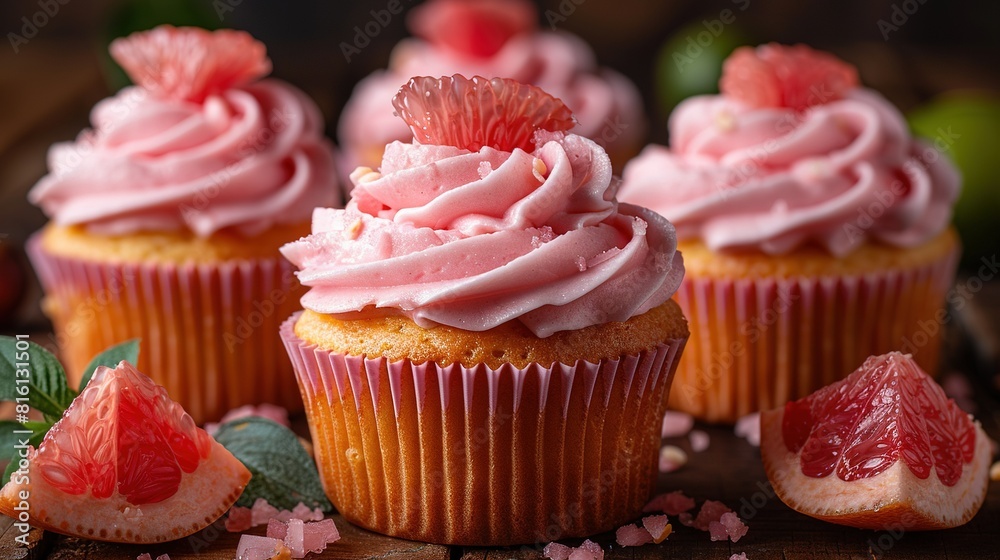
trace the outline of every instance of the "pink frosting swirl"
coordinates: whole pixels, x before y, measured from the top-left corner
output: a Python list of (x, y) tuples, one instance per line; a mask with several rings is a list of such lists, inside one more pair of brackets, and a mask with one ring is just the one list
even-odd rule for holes
[[(225, 64), (207, 64), (225, 42), (244, 45), (253, 39), (240, 34), (164, 27), (128, 38), (127, 46), (147, 56), (136, 68), (147, 69), (145, 75), (132, 71), (144, 86), (129, 87), (97, 104), (91, 114), (93, 129), (84, 131), (75, 142), (55, 144), (49, 152), (49, 172), (28, 195), (59, 225), (86, 224), (91, 231), (110, 234), (187, 229), (204, 238), (227, 227), (251, 236), (275, 225), (307, 221), (314, 207), (334, 205), (338, 198), (332, 146), (323, 136), (323, 120), (316, 105), (300, 91), (283, 82), (269, 79), (245, 84), (270, 64), (247, 64), (245, 73), (237, 74), (235, 60), (249, 51), (226, 50)], [(150, 75), (147, 68), (186, 63), (167, 57), (183, 39), (187, 48), (199, 47), (201, 65)], [(201, 67), (220, 73), (207, 77), (176, 80), (179, 73), (197, 74)], [(161, 74), (169, 84), (155, 82)], [(158, 66), (147, 61), (158, 56)], [(263, 47), (252, 56), (263, 56)]]
[(423, 326), (442, 324), (474, 331), (485, 330), (517, 318), (540, 338), (559, 331), (624, 320), (662, 304), (675, 292), (684, 274), (672, 225), (654, 212), (615, 201), (610, 160), (600, 145), (574, 134), (540, 133), (533, 155), (518, 148), (511, 152), (485, 147), (476, 152), (445, 146), (392, 143), (387, 146), (379, 174), (363, 167), (353, 173), (353, 197), (344, 210), (316, 209), (312, 235), (284, 247), (281, 252), (300, 269), (299, 280), (310, 289), (301, 302), (305, 308), (324, 314), (399, 312)]
[(671, 147), (650, 146), (625, 167), (620, 199), (652, 208), (674, 223), (680, 238), (701, 238), (711, 249), (755, 248), (770, 254), (782, 254), (809, 242), (821, 245), (834, 255), (845, 256), (869, 239), (901, 247), (916, 246), (929, 240), (948, 225), (961, 182), (956, 168), (932, 147), (911, 137), (901, 113), (876, 92), (856, 87), (839, 100), (797, 111), (783, 107), (754, 108), (727, 96), (700, 96), (686, 100), (676, 108), (669, 121)]
[[(609, 150), (631, 146), (644, 136), (645, 126), (641, 97), (635, 85), (619, 73), (598, 66), (591, 48), (581, 38), (565, 33), (540, 31), (532, 27), (507, 38), (494, 54), (487, 56), (475, 56), (420, 38), (404, 39), (393, 49), (388, 70), (376, 72), (359, 82), (344, 109), (338, 127), (339, 144), (343, 151), (342, 168), (351, 169), (358, 165), (375, 166), (378, 158), (371, 155), (372, 147), (379, 149), (392, 140), (408, 140), (411, 136), (404, 123), (393, 115), (393, 109), (389, 101), (402, 84), (412, 76), (436, 76), (458, 74), (466, 76), (505, 77), (526, 84), (533, 84), (563, 101), (573, 112), (579, 124), (572, 132), (596, 141)], [(447, 2), (436, 2), (420, 7), (432, 9)], [(426, 14), (420, 20), (434, 19), (434, 13)], [(452, 24), (446, 21), (437, 21), (439, 28)]]

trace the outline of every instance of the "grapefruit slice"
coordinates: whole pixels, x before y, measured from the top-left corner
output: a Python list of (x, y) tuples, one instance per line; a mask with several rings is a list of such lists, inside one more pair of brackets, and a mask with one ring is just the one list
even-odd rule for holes
[(154, 543), (183, 538), (213, 523), (235, 503), (252, 475), (241, 462), (196, 425), (180, 405), (170, 399), (165, 390), (124, 360), (114, 369), (99, 367), (88, 385), (46, 435), (37, 450), (29, 450), (27, 469), (16, 471), (0, 491), (0, 512), (17, 519), (26, 501), (31, 525), (63, 534), (111, 542)]
[(452, 146), (476, 152), (486, 145), (505, 152), (519, 148), (530, 153), (534, 150), (534, 135), (539, 129), (554, 132), (570, 130), (576, 124), (571, 112), (563, 102), (536, 87), (505, 78), (488, 79), (477, 76), (469, 79), (459, 75), (448, 77), (415, 77), (402, 87), (391, 101), (397, 113), (407, 124), (418, 142), (425, 144)]
[(955, 405), (942, 390), (909, 356), (897, 352), (870, 358), (851, 375), (783, 408), (761, 413), (761, 451), (766, 473), (780, 499), (795, 511), (834, 523), (869, 529), (923, 530), (956, 527), (969, 521), (981, 507), (987, 490), (990, 455), (989, 440), (977, 422)]

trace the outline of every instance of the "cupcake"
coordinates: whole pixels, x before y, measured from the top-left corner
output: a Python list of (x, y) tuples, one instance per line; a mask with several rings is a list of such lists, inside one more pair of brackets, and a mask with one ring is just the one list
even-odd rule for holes
[(678, 106), (670, 118), (670, 147), (650, 146), (626, 166), (619, 198), (654, 209), (675, 224), (688, 272), (675, 297), (690, 320), (693, 337), (679, 367), (671, 406), (712, 422), (733, 422), (742, 415), (801, 398), (854, 370), (866, 357), (896, 350), (911, 353), (926, 372), (937, 371), (946, 292), (952, 283), (960, 246), (949, 220), (961, 183), (954, 166), (929, 145), (911, 137), (901, 113), (877, 93), (859, 86), (855, 69), (830, 55), (799, 46), (768, 45), (738, 48), (725, 63), (718, 95), (692, 97)]
[(679, 306), (670, 299), (684, 274), (672, 226), (657, 213), (617, 202), (609, 158), (598, 144), (568, 131), (574, 126), (568, 108), (541, 90), (509, 80), (454, 77), (411, 79), (391, 101), (412, 130), (413, 142), (390, 142), (377, 172), (363, 167), (352, 173), (353, 197), (344, 210), (316, 209), (310, 236), (282, 248), (309, 290), (302, 300), (303, 308), (280, 329), (299, 381), (324, 488), (337, 509), (352, 523), (389, 535), (431, 542), (472, 545), (509, 545), (603, 532), (636, 517), (654, 489), (661, 424), (674, 368), (688, 334)]
[(111, 53), (136, 84), (97, 104), (91, 114), (92, 126), (72, 142), (57, 144), (49, 151), (49, 172), (28, 194), (51, 221), (29, 241), (30, 258), (45, 290), (44, 309), (53, 320), (56, 336), (74, 388), (90, 358), (113, 343), (141, 337), (144, 348), (138, 364), (199, 422), (219, 419), (227, 410), (243, 404), (270, 402), (301, 411), (301, 402), (277, 332), (281, 320), (297, 308), (302, 289), (277, 249), (308, 232), (312, 208), (336, 204), (339, 198), (331, 143), (322, 136), (323, 120), (318, 108), (301, 91), (281, 81), (261, 78), (271, 70), (264, 46), (244, 32), (161, 27), (112, 42)]
[(598, 66), (592, 49), (578, 37), (567, 33), (543, 31), (538, 28), (538, 16), (534, 3), (527, 0), (430, 0), (408, 12), (407, 24), (414, 37), (403, 40), (393, 49), (388, 69), (375, 72), (357, 84), (341, 116), (338, 127), (338, 140), (342, 152), (341, 169), (348, 172), (358, 166), (377, 167), (386, 144), (395, 140), (408, 141), (411, 135), (405, 124), (394, 116), (390, 100), (402, 83), (416, 75), (478, 75), (510, 78), (523, 83), (536, 85), (564, 102), (573, 112), (578, 124), (571, 132), (595, 140), (605, 148), (618, 168), (638, 152), (645, 133), (645, 122), (641, 98), (635, 85), (619, 73)]

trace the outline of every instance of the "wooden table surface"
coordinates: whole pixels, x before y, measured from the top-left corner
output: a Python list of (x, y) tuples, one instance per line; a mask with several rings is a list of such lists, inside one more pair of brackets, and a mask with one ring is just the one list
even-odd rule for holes
[[(850, 560), (938, 558), (961, 559), (1000, 558), (1000, 483), (992, 483), (984, 506), (970, 523), (952, 530), (898, 534), (859, 530), (825, 523), (794, 512), (772, 495), (756, 448), (733, 435), (730, 428), (703, 427), (712, 437), (709, 449), (700, 453), (691, 453), (689, 463), (680, 471), (660, 476), (659, 489), (665, 491), (680, 489), (698, 500), (712, 499), (721, 500), (739, 513), (749, 527), (749, 533), (737, 543), (711, 542), (707, 533), (674, 523), (675, 531), (663, 544), (624, 549), (614, 544), (613, 532), (593, 538), (604, 547), (607, 559), (634, 559), (657, 558), (724, 560), (734, 553), (745, 552), (749, 560), (836, 559)], [(0, 526), (6, 528), (0, 539), (0, 559), (80, 560), (84, 559), (129, 560), (146, 551), (154, 557), (167, 552), (173, 560), (233, 560), (239, 534), (225, 532), (221, 522), (190, 537), (163, 545), (126, 546), (92, 542), (33, 531), (34, 546), (27, 550), (12, 541), (18, 532), (7, 519)], [(333, 515), (343, 538), (321, 554), (308, 556), (317, 559), (407, 558), (418, 559), (541, 559), (540, 546), (494, 549), (432, 545), (390, 538), (354, 527), (338, 516)], [(988, 413), (979, 415), (992, 438), (1000, 436), (998, 405), (994, 400)], [(687, 443), (679, 439), (675, 443), (684, 447)], [(252, 533), (263, 534), (263, 526)]]

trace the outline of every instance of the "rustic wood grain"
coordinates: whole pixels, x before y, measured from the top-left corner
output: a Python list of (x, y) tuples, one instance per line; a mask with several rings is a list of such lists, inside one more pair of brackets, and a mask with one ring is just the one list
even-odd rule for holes
[[(126, 545), (94, 542), (76, 538), (58, 537), (45, 560), (133, 560), (142, 553), (148, 553), (154, 558), (161, 554), (169, 554), (171, 560), (234, 560), (236, 549), (241, 533), (227, 533), (221, 521), (185, 539), (159, 545)], [(428, 560), (449, 560), (449, 549), (443, 546), (402, 540), (384, 536), (355, 527), (338, 515), (332, 515), (341, 534), (341, 540), (330, 546), (323, 554), (310, 554), (309, 559), (342, 559), (349, 560), (374, 558)], [(266, 529), (262, 526), (246, 532), (250, 534), (264, 535)]]
[(45, 559), (52, 540), (41, 530), (32, 528), (29, 532), (27, 538), (28, 544), (27, 548), (15, 539), (21, 535), (21, 531), (14, 525), (14, 520), (0, 515), (0, 558), (7, 560), (40, 560)]

